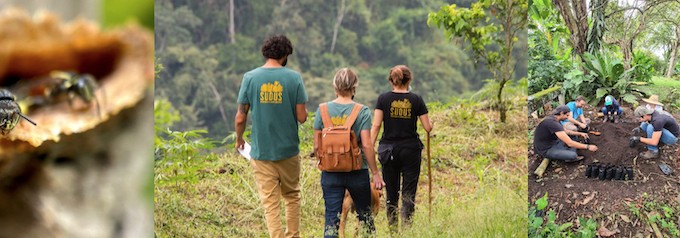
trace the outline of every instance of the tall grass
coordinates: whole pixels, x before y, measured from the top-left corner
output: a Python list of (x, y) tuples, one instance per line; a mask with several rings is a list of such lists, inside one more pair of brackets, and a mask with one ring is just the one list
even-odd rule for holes
[[(527, 237), (527, 212), (526, 123), (526, 106), (517, 105), (509, 114), (508, 122), (504, 124), (497, 123), (497, 113), (485, 110), (480, 104), (466, 101), (458, 101), (447, 104), (429, 104), (430, 115), (435, 123), (431, 146), (433, 179), (432, 217), (428, 218), (426, 153), (424, 153), (413, 224), (391, 237)], [(250, 165), (245, 159), (231, 152), (224, 154), (199, 158), (157, 161), (155, 168), (155, 230), (158, 237), (267, 237), (267, 232)], [(311, 150), (311, 126), (313, 122), (309, 121), (301, 129), (302, 170), (301, 174), (302, 204), (301, 232), (303, 237), (323, 237), (324, 207), (320, 183), (320, 173), (316, 167), (316, 161), (308, 156)], [(379, 214), (376, 219), (377, 237), (388, 237), (388, 231), (383, 198)], [(356, 225), (356, 217), (350, 217), (346, 234), (351, 234)], [(525, 98), (517, 98), (514, 102), (526, 102)]]

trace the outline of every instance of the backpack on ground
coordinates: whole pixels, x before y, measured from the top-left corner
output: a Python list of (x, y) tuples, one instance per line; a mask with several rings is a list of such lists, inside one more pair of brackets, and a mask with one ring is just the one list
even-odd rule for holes
[(356, 102), (350, 114), (343, 125), (339, 126), (334, 126), (328, 112), (328, 106), (326, 102), (319, 105), (324, 128), (317, 136), (318, 146), (315, 152), (318, 159), (318, 168), (323, 171), (330, 172), (347, 172), (361, 169), (362, 162), (361, 151), (358, 143), (357, 136), (351, 128), (363, 106), (363, 105)]

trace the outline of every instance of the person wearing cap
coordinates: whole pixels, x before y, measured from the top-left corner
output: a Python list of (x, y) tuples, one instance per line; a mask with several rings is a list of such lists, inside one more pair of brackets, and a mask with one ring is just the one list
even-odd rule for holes
[(586, 99), (582, 96), (578, 96), (575, 101), (570, 102), (565, 105), (570, 109), (568, 117), (560, 121), (566, 131), (579, 131), (579, 127), (581, 130), (585, 130), (590, 122), (590, 119), (585, 118), (583, 115), (583, 108), (586, 104)]
[(612, 96), (608, 94), (605, 98), (605, 101), (604, 106), (601, 110), (604, 115), (604, 117), (603, 122), (612, 121), (615, 123), (618, 123), (618, 119), (622, 113), (623, 111), (620, 106), (619, 102)]
[(536, 128), (534, 134), (534, 149), (536, 153), (543, 157), (556, 160), (562, 160), (568, 162), (572, 162), (582, 160), (583, 156), (577, 156), (576, 149), (586, 149), (594, 152), (598, 150), (597, 146), (589, 144), (583, 144), (575, 141), (569, 136), (580, 136), (585, 138), (589, 138), (587, 133), (565, 130), (559, 122), (571, 116), (571, 111), (567, 105), (561, 105), (552, 111), (552, 115), (548, 116), (541, 121)]
[[(666, 115), (670, 117), (673, 117), (670, 113), (663, 110), (663, 104), (659, 102), (659, 100), (658, 95), (652, 95), (647, 99), (641, 99), (646, 103), (645, 106), (646, 108), (655, 110), (661, 114)], [(642, 122), (640, 126), (641, 127), (637, 127), (632, 130), (634, 134), (640, 133), (645, 131), (643, 129), (649, 124), (646, 122)]]
[(639, 142), (646, 144), (648, 150), (640, 153), (641, 158), (650, 159), (657, 158), (659, 153), (658, 146), (659, 142), (669, 145), (677, 143), (678, 137), (680, 134), (680, 127), (674, 118), (663, 114), (653, 109), (648, 108), (644, 106), (640, 106), (635, 109), (634, 113), (635, 117), (638, 117), (641, 122), (647, 122), (642, 129), (646, 132), (647, 137), (643, 138), (636, 136), (630, 137), (630, 146), (633, 147)]

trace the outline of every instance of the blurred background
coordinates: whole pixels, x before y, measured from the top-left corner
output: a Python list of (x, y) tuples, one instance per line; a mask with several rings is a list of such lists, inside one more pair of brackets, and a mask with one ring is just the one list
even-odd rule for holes
[(123, 24), (130, 21), (136, 22), (144, 26), (149, 29), (153, 30), (153, 22), (154, 0), (63, 0), (59, 1), (53, 0), (0, 0), (0, 8), (16, 7), (24, 9), (29, 12), (35, 12), (39, 10), (48, 10), (59, 15), (63, 21), (69, 21), (81, 17), (93, 21), (98, 22), (105, 27), (110, 27)]
[[(153, 87), (152, 78), (152, 63), (153, 0), (32, 0), (26, 1), (0, 0), (0, 12), (9, 14), (9, 9), (25, 10), (30, 17), (43, 11), (56, 15), (64, 26), (74, 20), (83, 18), (100, 26), (101, 31), (118, 33), (106, 35), (107, 39), (115, 37), (120, 46), (131, 47), (136, 54), (132, 56), (123, 48), (121, 58), (110, 59), (111, 64), (116, 65), (113, 72), (98, 79), (101, 87), (119, 84), (120, 75), (133, 76), (127, 78), (140, 82), (129, 88), (130, 94), (119, 97), (131, 103), (119, 108), (120, 103), (109, 100), (102, 102), (103, 111), (117, 110), (104, 116), (89, 113), (71, 108), (50, 105), (28, 114), (44, 114), (57, 113), (72, 114), (74, 118), (87, 120), (91, 117), (104, 120), (91, 129), (74, 133), (61, 134), (58, 141), (49, 140), (16, 156), (7, 152), (17, 148), (11, 148), (10, 136), (26, 132), (18, 127), (9, 135), (0, 138), (0, 237), (151, 237), (153, 222), (153, 173), (151, 164)], [(0, 40), (0, 48), (15, 58), (19, 48), (26, 49), (25, 45), (16, 44), (11, 35)], [(31, 42), (38, 42), (43, 49), (57, 45), (44, 37)], [(57, 128), (48, 128), (47, 123), (38, 123), (37, 130), (49, 130), (59, 132)], [(119, 96), (115, 87), (108, 94)], [(75, 121), (60, 121), (66, 125)], [(138, 65), (133, 67), (125, 66), (131, 63)], [(17, 79), (24, 82), (29, 79)], [(51, 67), (41, 65), (35, 67)]]

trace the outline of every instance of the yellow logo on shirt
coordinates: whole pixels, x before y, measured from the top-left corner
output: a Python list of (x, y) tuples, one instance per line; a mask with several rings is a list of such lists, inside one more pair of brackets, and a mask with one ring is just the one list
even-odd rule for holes
[(260, 103), (266, 103), (281, 104), (282, 102), (282, 96), (283, 86), (278, 82), (280, 81), (274, 81), (274, 83), (266, 83), (261, 85), (260, 92)]
[(335, 117), (331, 117), (331, 121), (334, 127), (335, 126), (340, 126), (344, 125), (346, 121), (348, 116), (346, 115), (341, 116), (343, 117), (337, 116)]
[(391, 103), (390, 112), (390, 116), (393, 118), (411, 119), (411, 117), (412, 105), (408, 99), (404, 99), (402, 100), (398, 100), (394, 101)]

